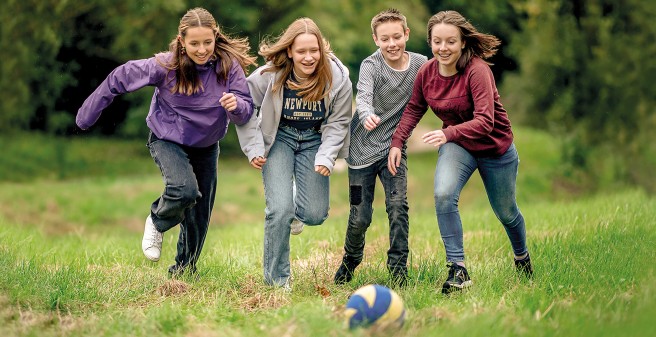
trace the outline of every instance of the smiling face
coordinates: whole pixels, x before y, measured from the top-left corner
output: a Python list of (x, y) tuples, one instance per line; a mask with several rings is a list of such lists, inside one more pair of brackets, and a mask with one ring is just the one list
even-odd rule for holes
[(297, 36), (291, 46), (288, 48), (287, 53), (288, 57), (292, 59), (294, 72), (299, 77), (308, 77), (314, 73), (321, 58), (321, 52), (318, 39), (315, 35), (306, 33), (304, 33)]
[(409, 35), (409, 29), (405, 29), (400, 21), (388, 21), (377, 26), (373, 38), (376, 44), (380, 49), (387, 63), (392, 66), (398, 63), (403, 63), (403, 58), (405, 53), (406, 45)]
[(430, 42), (432, 53), (439, 63), (440, 74), (447, 76), (454, 75), (457, 71), (456, 66), (457, 62), (460, 57), (465, 46), (465, 43), (462, 38), (459, 28), (454, 25), (444, 23), (440, 23), (433, 26), (431, 30)]
[(215, 36), (214, 32), (211, 28), (199, 26), (201, 27), (196, 27), (188, 28), (184, 37), (179, 37), (181, 44), (185, 49), (186, 53), (191, 60), (198, 65), (202, 65), (208, 62), (214, 53), (215, 45)]

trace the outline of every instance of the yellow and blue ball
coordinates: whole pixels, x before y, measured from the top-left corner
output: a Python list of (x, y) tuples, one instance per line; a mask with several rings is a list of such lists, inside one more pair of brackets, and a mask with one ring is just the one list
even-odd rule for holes
[(405, 319), (405, 309), (403, 301), (396, 292), (382, 285), (367, 285), (360, 288), (353, 293), (346, 304), (345, 315), (347, 326), (351, 329), (359, 327), (381, 326), (382, 327), (401, 327)]

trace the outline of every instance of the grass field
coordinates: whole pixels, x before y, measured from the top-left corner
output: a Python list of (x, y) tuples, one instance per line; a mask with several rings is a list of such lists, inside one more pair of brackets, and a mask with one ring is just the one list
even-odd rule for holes
[(65, 160), (56, 167), (67, 174), (46, 174), (55, 165), (33, 151), (21, 170), (33, 169), (38, 179), (13, 179), (0, 185), (0, 336), (69, 336), (88, 335), (127, 336), (519, 336), (656, 336), (656, 304), (655, 259), (656, 227), (654, 223), (656, 199), (632, 188), (589, 196), (567, 195), (553, 189), (553, 176), (558, 164), (557, 146), (543, 133), (518, 129), (516, 143), (521, 157), (518, 198), (527, 223), (529, 247), (536, 272), (533, 282), (519, 279), (514, 273), (511, 251), (504, 232), (488, 205), (478, 175), (474, 175), (462, 195), (461, 202), (468, 266), (475, 286), (463, 293), (445, 297), (439, 290), (446, 273), (443, 248), (435, 218), (431, 193), (435, 154), (428, 152), (410, 154), (411, 268), (409, 286), (397, 290), (405, 302), (409, 314), (401, 331), (346, 330), (341, 314), (349, 294), (364, 284), (388, 282), (385, 264), (388, 239), (382, 192), (378, 189), (373, 223), (368, 233), (365, 260), (357, 270), (355, 279), (345, 287), (331, 284), (341, 256), (348, 211), (347, 173), (335, 171), (331, 181), (331, 213), (324, 225), (306, 229), (300, 236), (291, 238), (293, 292), (289, 294), (265, 287), (262, 282), (263, 193), (259, 173), (248, 166), (245, 159), (220, 159), (218, 196), (212, 224), (199, 265), (198, 279), (168, 280), (166, 269), (173, 260), (178, 230), (166, 232), (161, 262), (152, 264), (143, 257), (139, 245), (149, 204), (162, 189), (160, 176), (142, 144), (120, 143), (86, 139), (71, 140)]

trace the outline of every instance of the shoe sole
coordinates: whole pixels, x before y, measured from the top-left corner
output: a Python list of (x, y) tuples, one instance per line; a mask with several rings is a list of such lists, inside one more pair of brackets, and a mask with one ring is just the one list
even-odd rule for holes
[(459, 285), (455, 284), (445, 283), (442, 288), (442, 293), (447, 294), (456, 291), (460, 291), (471, 286), (474, 283), (470, 280), (468, 280)]
[(149, 256), (144, 252), (144, 256), (149, 260), (153, 262), (158, 262), (160, 259), (160, 257), (155, 257), (157, 258)]

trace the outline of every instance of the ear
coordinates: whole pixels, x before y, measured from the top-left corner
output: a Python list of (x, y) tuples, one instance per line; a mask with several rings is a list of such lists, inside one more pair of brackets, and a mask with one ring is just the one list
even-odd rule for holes
[(290, 46), (288, 47), (287, 48), (287, 55), (289, 59), (293, 59), (292, 58), (291, 46)]
[(405, 31), (405, 40), (408, 41), (409, 39), (410, 28), (406, 28)]
[(380, 47), (378, 43), (378, 40), (376, 34), (372, 34), (372, 37), (376, 45), (376, 46)]

